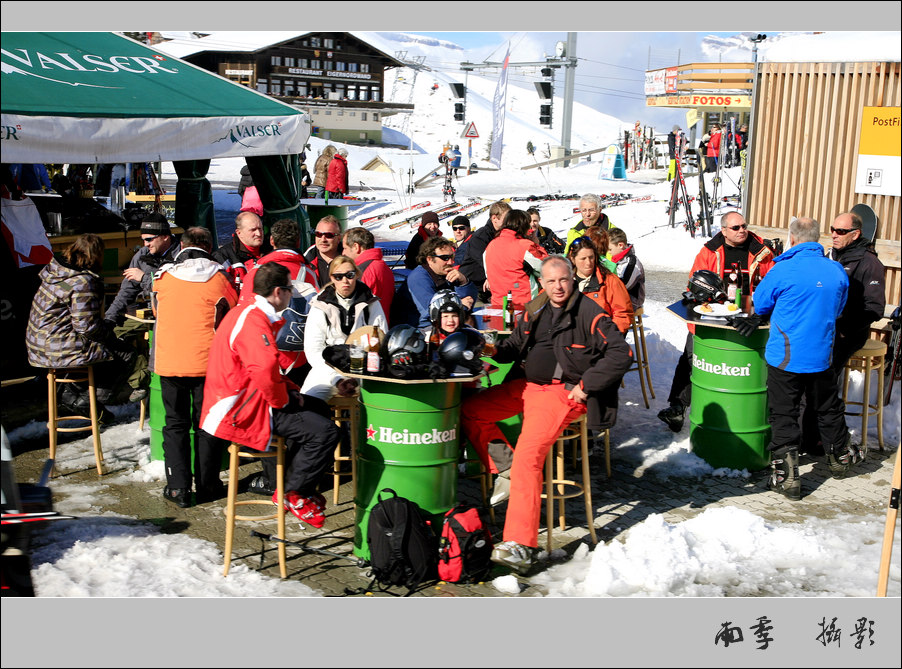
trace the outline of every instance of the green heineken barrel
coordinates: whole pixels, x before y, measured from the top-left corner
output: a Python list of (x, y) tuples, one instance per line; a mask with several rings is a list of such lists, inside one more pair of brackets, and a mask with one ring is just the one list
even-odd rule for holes
[(370, 558), (366, 535), (370, 510), (378, 501), (378, 493), (386, 487), (419, 505), (425, 519), (431, 517), (433, 528), (437, 531), (443, 514), (455, 505), (456, 501), (460, 431), (459, 419), (461, 383), (457, 382), (419, 382), (364, 379), (361, 385), (360, 445), (357, 453), (356, 514), (354, 554), (364, 559)]
[(162, 400), (160, 378), (156, 373), (152, 373), (151, 376), (148, 399), (148, 421), (151, 429), (150, 444), (152, 461), (163, 460), (164, 458), (162, 431), (165, 424), (165, 411)]
[(715, 468), (723, 467), (735, 469), (759, 470), (769, 465), (770, 459), (767, 449), (771, 434), (768, 419), (766, 380), (767, 374), (764, 351), (768, 336), (768, 330), (762, 327), (749, 337), (744, 337), (732, 329), (711, 327), (696, 324), (691, 373), (692, 392), (690, 418), (691, 425), (690, 440), (694, 452)]

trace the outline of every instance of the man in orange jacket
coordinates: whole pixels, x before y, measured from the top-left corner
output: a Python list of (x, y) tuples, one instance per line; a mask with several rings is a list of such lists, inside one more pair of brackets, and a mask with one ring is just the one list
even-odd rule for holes
[(222, 441), (198, 429), (208, 357), (215, 329), (226, 314), (237, 302), (236, 292), (221, 266), (211, 259), (213, 237), (207, 228), (191, 227), (182, 235), (181, 248), (173, 262), (162, 266), (155, 276), (151, 297), (156, 319), (151, 364), (160, 379), (162, 401), (166, 417), (162, 433), (167, 484), (163, 491), (165, 499), (183, 508), (191, 505), (192, 470), (190, 428), (195, 430), (194, 475), (197, 503), (204, 503), (221, 497), (225, 491), (219, 475), (224, 445)]
[[(288, 449), (284, 502), (286, 508), (300, 520), (319, 529), (325, 522), (325, 499), (316, 490), (317, 483), (327, 467), (331, 465), (334, 449), (339, 440), (339, 431), (332, 420), (328, 405), (321, 400), (300, 393), (298, 386), (281, 373), (276, 339), (284, 321), (279, 315), (290, 303), (292, 292), (289, 269), (272, 261), (259, 267), (254, 278), (254, 303), (232, 310), (224, 320), (213, 339), (206, 379), (201, 427), (206, 432), (260, 452), (268, 448), (274, 434), (285, 437)], [(270, 457), (264, 460), (264, 470), (276, 468)], [(275, 480), (274, 471), (267, 471), (268, 480)]]
[[(740, 212), (730, 211), (721, 218), (721, 230), (704, 245), (697, 255), (689, 276), (700, 270), (710, 270), (722, 277), (728, 272), (734, 263), (740, 266), (742, 295), (751, 295), (756, 285), (774, 265), (774, 254), (762, 238), (748, 230), (748, 225)], [(684, 349), (676, 367), (668, 400), (669, 406), (658, 413), (658, 418), (665, 422), (672, 431), (679, 432), (682, 428), (691, 396), (691, 375), (694, 326), (690, 325), (690, 329)]]

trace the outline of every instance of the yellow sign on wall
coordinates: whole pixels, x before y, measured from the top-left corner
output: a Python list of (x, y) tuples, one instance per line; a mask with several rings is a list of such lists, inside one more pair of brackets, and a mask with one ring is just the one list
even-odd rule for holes
[(855, 186), (855, 193), (897, 196), (902, 195), (902, 118), (899, 107), (864, 107), (862, 112)]
[(900, 107), (864, 107), (863, 109), (859, 149), (859, 155), (874, 155), (897, 156), (902, 155), (902, 116), (900, 116)]

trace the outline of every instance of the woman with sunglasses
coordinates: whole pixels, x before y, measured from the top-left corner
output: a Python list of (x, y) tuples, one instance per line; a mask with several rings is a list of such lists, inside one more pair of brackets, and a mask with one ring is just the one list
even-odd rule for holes
[(619, 331), (625, 335), (631, 325), (633, 312), (631, 300), (623, 282), (600, 262), (598, 248), (588, 235), (573, 240), (568, 251), (568, 258), (573, 265), (577, 289), (586, 294), (609, 314)]
[(538, 295), (541, 289), (538, 280), (541, 270), (541, 261), (548, 255), (547, 251), (529, 237), (530, 217), (524, 210), (511, 209), (506, 215), (500, 229), (495, 237), (487, 246), (484, 256), (486, 275), (491, 291), (491, 308), (502, 309), (504, 299), (510, 292), (516, 310), (522, 310), (527, 303)]
[(331, 280), (311, 302), (304, 332), (304, 348), (311, 370), (305, 380), (301, 393), (327, 400), (336, 394), (346, 396), (353, 394), (357, 385), (356, 381), (342, 376), (326, 363), (323, 357), (323, 351), (327, 346), (344, 344), (351, 333), (358, 328), (369, 325), (380, 328), (383, 332), (387, 331), (387, 320), (379, 300), (366, 285), (359, 280), (360, 272), (353, 260), (341, 254), (335, 258), (328, 267)]

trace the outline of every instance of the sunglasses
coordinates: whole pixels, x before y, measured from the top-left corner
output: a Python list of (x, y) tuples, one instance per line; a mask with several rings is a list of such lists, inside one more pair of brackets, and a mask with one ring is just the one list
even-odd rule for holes
[(740, 224), (742, 225), (728, 226), (727, 230), (728, 229), (734, 231), (736, 231), (749, 228), (747, 224)]
[(332, 232), (315, 231), (314, 234), (316, 238), (323, 238), (331, 240), (336, 237), (336, 233)]
[(452, 259), (454, 258), (454, 254), (433, 254), (432, 257), (437, 258), (443, 261), (447, 261)]
[(581, 246), (586, 245), (595, 248), (594, 243), (591, 238), (587, 236), (583, 236), (574, 240), (571, 244), (571, 248), (577, 248)]
[(468, 226), (460, 225), (455, 225), (457, 226), (452, 226), (453, 231), (465, 231), (469, 229)]
[(335, 273), (331, 274), (333, 281), (347, 280), (350, 281), (357, 277), (356, 271), (349, 271), (344, 273)]
[(160, 236), (161, 235), (153, 235), (155, 236), (143, 237), (141, 238), (143, 242), (147, 243), (152, 241)]
[(850, 228), (846, 229), (842, 228), (838, 228), (831, 226), (830, 229), (831, 232), (841, 236), (845, 235), (856, 230), (855, 228)]

